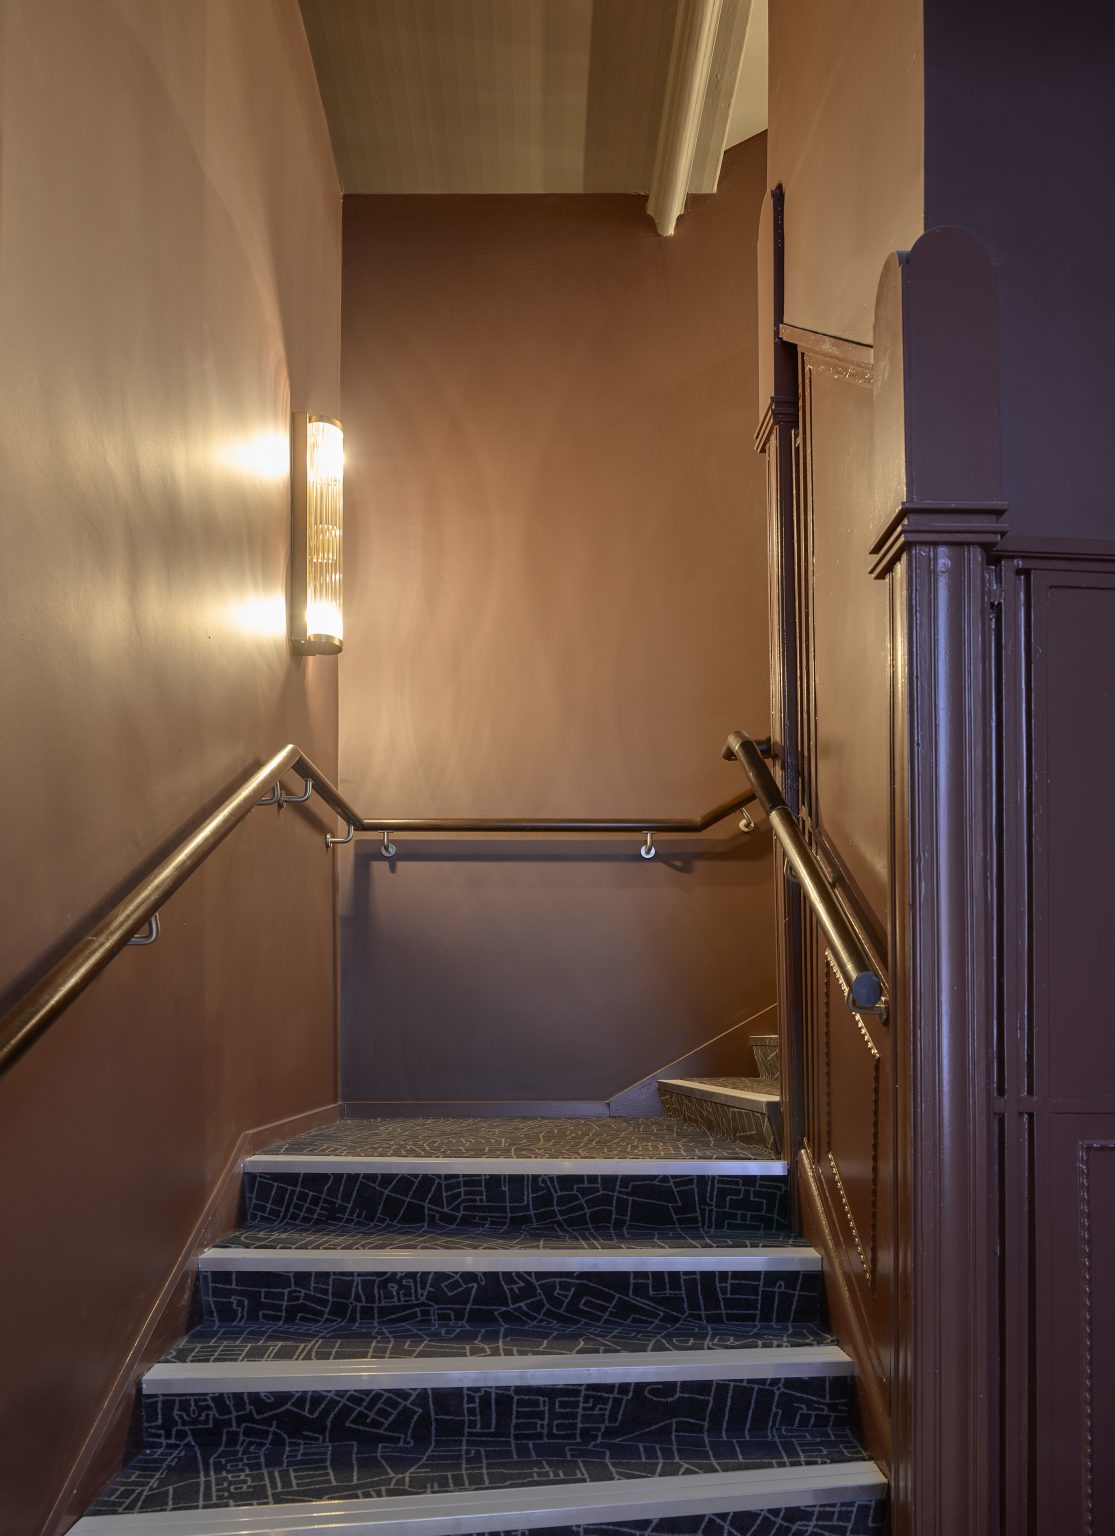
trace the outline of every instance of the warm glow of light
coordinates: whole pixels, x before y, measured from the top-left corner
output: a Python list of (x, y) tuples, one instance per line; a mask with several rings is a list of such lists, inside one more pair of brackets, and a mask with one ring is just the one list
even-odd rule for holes
[(263, 636), (283, 636), (286, 632), (286, 603), (284, 594), (276, 593), (265, 596), (254, 597), (232, 607), (230, 617), (235, 626), (247, 634)]
[(307, 632), (311, 635), (334, 637), (339, 640), (343, 638), (343, 621), (341, 611), (337, 604), (329, 601), (320, 601), (307, 603)]
[(288, 434), (280, 432), (263, 432), (250, 437), (229, 442), (223, 455), (224, 461), (244, 474), (256, 479), (279, 480), (288, 477), (290, 466), (290, 443)]
[(344, 455), (342, 431), (330, 422), (320, 421), (311, 421), (308, 428), (308, 466), (311, 477), (321, 482), (332, 481), (340, 483), (343, 479)]

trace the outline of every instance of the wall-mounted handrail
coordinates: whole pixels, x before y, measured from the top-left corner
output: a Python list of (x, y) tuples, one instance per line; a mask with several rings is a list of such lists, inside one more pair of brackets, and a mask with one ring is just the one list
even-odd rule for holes
[(732, 732), (723, 748), (724, 759), (737, 759), (747, 774), (756, 797), (828, 941), (833, 962), (842, 981), (849, 1008), (855, 1011), (873, 1011), (885, 1008), (883, 983), (841, 900), (809, 846), (764, 759), (764, 752), (769, 753), (769, 742), (758, 743), (739, 731)]
[(355, 823), (357, 832), (488, 833), (546, 834), (555, 833), (645, 833), (692, 834), (701, 832), (755, 801), (756, 795), (752, 792), (722, 802), (699, 818), (649, 819), (589, 819), (573, 820), (539, 819), (514, 820), (502, 819), (390, 819), (365, 818)]
[[(341, 840), (327, 835), (326, 846), (349, 841), (354, 833), (423, 832), (523, 834), (653, 832), (684, 834), (699, 833), (756, 800), (753, 792), (737, 796), (695, 819), (476, 820), (462, 819), (381, 819), (361, 817), (336, 787), (295, 744), (289, 744), (249, 776), (150, 873), (138, 881), (114, 908), (83, 935), (51, 970), (0, 1019), (0, 1076), (14, 1064), (122, 949), (136, 941), (136, 935), (147, 926), (149, 935), (138, 942), (152, 942), (158, 935), (157, 912), (167, 900), (257, 805), (296, 804), (308, 800), (311, 788), (346, 825), (350, 834)], [(299, 796), (283, 795), (278, 781), (293, 769), (305, 780), (306, 792)]]
[(0, 1074), (13, 1064), (145, 925), (149, 925), (161, 906), (256, 805), (269, 787), (303, 758), (298, 748), (291, 744), (274, 755), (262, 768), (250, 775), (149, 874), (139, 881), (105, 917), (98, 921), (32, 989), (0, 1020)]

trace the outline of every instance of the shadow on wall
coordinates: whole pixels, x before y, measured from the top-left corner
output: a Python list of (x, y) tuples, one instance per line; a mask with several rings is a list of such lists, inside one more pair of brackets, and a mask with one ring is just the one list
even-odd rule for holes
[[(770, 887), (770, 834), (764, 827), (751, 834), (688, 839), (660, 837), (653, 861), (642, 858), (638, 836), (538, 839), (393, 839), (399, 852), (388, 860), (374, 841), (358, 844), (342, 866), (341, 966), (344, 972), (342, 1096), (350, 1101), (607, 1101), (653, 1071), (729, 1029), (774, 996), (773, 960), (765, 929), (756, 944), (747, 917)], [(738, 1071), (748, 1071), (745, 1039), (740, 1045)], [(762, 1000), (741, 1010), (740, 997)]]

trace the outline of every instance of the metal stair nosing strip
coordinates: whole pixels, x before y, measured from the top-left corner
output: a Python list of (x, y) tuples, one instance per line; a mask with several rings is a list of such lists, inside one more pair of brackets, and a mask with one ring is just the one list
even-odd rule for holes
[(145, 1395), (204, 1395), (212, 1393), (287, 1393), (389, 1389), (485, 1387), (713, 1380), (759, 1380), (851, 1375), (853, 1361), (835, 1344), (734, 1349), (673, 1350), (633, 1353), (526, 1356), (425, 1358), (414, 1360), (352, 1358), (332, 1361), (163, 1362), (150, 1368), (140, 1383)]
[(866, 1459), (801, 1466), (574, 1484), (566, 1482), (506, 1489), (214, 1509), (155, 1514), (86, 1516), (72, 1528), (71, 1536), (309, 1536), (326, 1531), (329, 1536), (454, 1536), (505, 1531), (697, 1516), (878, 1499), (886, 1492), (886, 1480), (875, 1463)]
[(601, 1248), (523, 1249), (519, 1248), (467, 1249), (408, 1248), (402, 1243), (395, 1250), (327, 1247), (285, 1248), (222, 1246), (208, 1249), (197, 1258), (201, 1272), (232, 1271), (279, 1273), (312, 1272), (440, 1272), (515, 1271), (519, 1272), (761, 1270), (818, 1271), (823, 1266), (819, 1252), (806, 1246), (769, 1245), (740, 1248), (683, 1248), (668, 1250), (631, 1244)]
[(500, 1174), (512, 1176), (704, 1176), (786, 1176), (789, 1167), (784, 1160), (751, 1158), (684, 1159), (578, 1158), (439, 1157), (418, 1156), (396, 1157), (326, 1154), (256, 1154), (243, 1161), (244, 1174), (258, 1173), (315, 1174), (393, 1174), (397, 1173), (462, 1174)]

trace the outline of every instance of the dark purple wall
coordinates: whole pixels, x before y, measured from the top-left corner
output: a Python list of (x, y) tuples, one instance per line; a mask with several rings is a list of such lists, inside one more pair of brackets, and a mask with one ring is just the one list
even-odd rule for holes
[(1004, 478), (1012, 536), (1047, 533), (1066, 538), (1105, 538), (1115, 535), (1110, 479), (1097, 448), (1110, 433), (1110, 355), (1115, 342), (1115, 299), (1110, 268), (1115, 225), (1112, 167), (1115, 117), (1111, 99), (1115, 20), (1109, 7), (1093, 3), (1050, 8), (1033, 0), (925, 0), (925, 225), (959, 225), (979, 235), (999, 269)]

